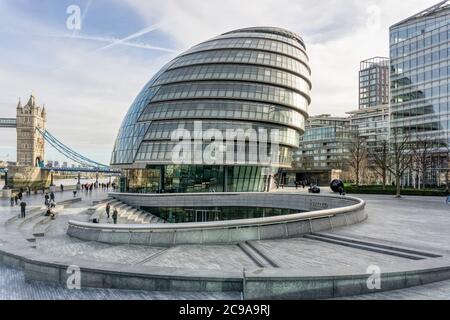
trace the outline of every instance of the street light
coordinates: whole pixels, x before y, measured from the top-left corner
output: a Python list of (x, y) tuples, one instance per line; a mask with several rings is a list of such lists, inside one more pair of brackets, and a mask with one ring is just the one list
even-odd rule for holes
[(81, 173), (82, 172), (78, 171), (78, 182), (76, 188), (77, 190), (81, 190)]
[(5, 175), (5, 185), (3, 189), (6, 190), (8, 190), (8, 169), (6, 168), (4, 169)]
[(52, 170), (54, 169), (50, 170), (51, 178), (51, 182), (50, 186), (53, 187), (54, 186), (54, 182), (53, 177), (54, 170)]

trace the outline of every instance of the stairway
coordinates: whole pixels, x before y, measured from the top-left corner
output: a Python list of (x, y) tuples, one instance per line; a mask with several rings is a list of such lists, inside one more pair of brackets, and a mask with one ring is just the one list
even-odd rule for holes
[(100, 223), (112, 223), (112, 218), (108, 220), (106, 216), (106, 211), (105, 209), (108, 202), (111, 206), (110, 215), (111, 217), (113, 212), (116, 208), (118, 212), (118, 224), (147, 224), (166, 223), (166, 221), (152, 214), (142, 210), (135, 208), (124, 203), (118, 200), (112, 200), (102, 203), (88, 210), (91, 215), (90, 221), (91, 219), (98, 218)]

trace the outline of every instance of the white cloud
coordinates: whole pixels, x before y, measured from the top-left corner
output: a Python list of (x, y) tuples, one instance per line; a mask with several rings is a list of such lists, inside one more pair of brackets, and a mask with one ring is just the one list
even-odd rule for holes
[[(4, 48), (3, 43), (8, 33), (15, 32), (18, 36), (9, 52), (0, 52), (0, 57), (7, 55), (15, 58), (6, 63), (0, 61), (0, 117), (13, 116), (18, 96), (25, 100), (32, 89), (36, 93), (38, 102), (46, 104), (49, 114), (48, 129), (65, 143), (77, 150), (102, 162), (108, 162), (114, 140), (123, 117), (135, 96), (148, 79), (174, 55), (159, 52), (152, 55), (152, 51), (118, 46), (101, 52), (95, 52), (101, 45), (88, 39), (60, 39), (53, 37), (37, 37), (32, 34), (61, 34), (48, 22), (8, 7), (7, 3), (0, 1), (1, 22), (0, 29), (0, 47)], [(349, 0), (132, 0), (127, 0), (127, 5), (149, 25), (160, 24), (165, 35), (176, 43), (177, 47), (184, 49), (224, 32), (243, 27), (266, 25), (286, 28), (300, 34), (306, 41), (313, 73), (313, 103), (310, 110), (310, 114), (327, 113), (342, 115), (347, 111), (357, 108), (359, 61), (375, 56), (388, 56), (388, 29), (390, 25), (434, 4), (437, 0), (420, 0), (398, 1), (387, 0), (371, 1)], [(0, 158), (15, 148), (15, 137), (12, 131), (0, 131)], [(113, 41), (121, 37), (76, 33), (77, 38), (89, 37)], [(142, 44), (138, 38), (134, 44), (166, 48), (166, 43)], [(91, 13), (86, 19), (92, 18)]]

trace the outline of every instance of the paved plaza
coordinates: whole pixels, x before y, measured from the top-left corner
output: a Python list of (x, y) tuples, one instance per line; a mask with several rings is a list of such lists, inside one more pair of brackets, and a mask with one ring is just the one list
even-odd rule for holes
[(191, 293), (181, 292), (177, 293), (171, 292), (160, 292), (134, 291), (107, 289), (97, 289), (85, 288), (81, 290), (70, 290), (60, 285), (36, 282), (26, 282), (23, 272), (13, 269), (0, 266), (0, 300), (103, 300), (107, 301), (122, 300), (236, 300), (240, 299), (240, 293)]
[[(95, 191), (91, 193), (81, 193), (82, 201), (66, 207), (50, 225), (44, 237), (36, 239), (32, 249), (44, 256), (55, 257), (72, 263), (91, 262), (97, 265), (148, 268), (162, 268), (166, 270), (189, 270), (194, 273), (215, 272), (237, 272), (259, 267), (239, 245), (185, 245), (166, 248), (132, 245), (113, 245), (77, 240), (66, 235), (67, 224), (69, 220), (87, 221), (89, 216), (85, 213), (93, 201), (107, 198), (107, 192)], [(405, 197), (401, 199), (395, 199), (389, 196), (360, 195), (367, 204), (368, 220), (356, 225), (338, 228), (321, 234), (325, 236), (342, 237), (367, 243), (399, 248), (405, 248), (435, 255), (443, 258), (429, 258), (424, 262), (430, 265), (450, 256), (450, 233), (450, 206), (445, 205), (445, 199), (429, 197)], [(277, 240), (253, 241), (251, 244), (261, 256), (269, 258), (278, 269), (296, 269), (339, 273), (346, 272), (365, 274), (370, 265), (379, 266), (382, 270), (396, 270), (396, 268), (408, 268), (413, 262), (406, 257), (369, 250), (365, 250), (322, 239), (304, 237), (300, 238)], [(154, 293), (150, 292), (100, 289), (85, 289), (81, 291), (73, 292), (58, 286), (41, 283), (25, 283), (22, 272), (1, 266), (0, 273), (0, 298), (21, 299), (120, 299), (240, 299), (240, 292), (222, 293)], [(25, 239), (33, 227), (32, 223), (4, 225), (6, 221), (18, 213), (18, 209), (9, 207), (9, 201), (2, 199), (0, 203), (0, 250), (3, 244), (14, 244), (19, 251), (23, 248), (29, 250), (31, 244)], [(361, 299), (450, 299), (450, 282), (441, 282), (425, 286), (365, 296), (355, 297)], [(26, 200), (30, 205), (30, 209), (41, 206), (43, 202), (42, 195), (33, 195)], [(57, 193), (57, 201), (67, 200), (74, 196), (71, 192)], [(305, 192), (286, 188), (277, 192)]]

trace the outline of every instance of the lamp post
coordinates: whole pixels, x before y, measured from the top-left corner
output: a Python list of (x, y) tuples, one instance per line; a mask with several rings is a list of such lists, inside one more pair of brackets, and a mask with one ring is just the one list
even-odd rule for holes
[(50, 186), (53, 187), (54, 185), (54, 178), (53, 180), (54, 176), (53, 178), (54, 170), (52, 170), (54, 169), (50, 170), (51, 177), (51, 181)]
[(78, 171), (77, 176), (78, 180), (76, 188), (77, 190), (81, 190), (81, 173), (82, 172)]
[(4, 169), (5, 175), (5, 184), (3, 189), (6, 190), (8, 190), (8, 169), (6, 168)]

